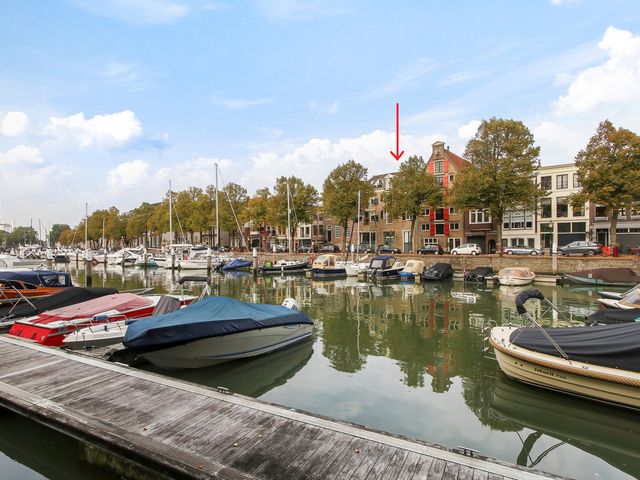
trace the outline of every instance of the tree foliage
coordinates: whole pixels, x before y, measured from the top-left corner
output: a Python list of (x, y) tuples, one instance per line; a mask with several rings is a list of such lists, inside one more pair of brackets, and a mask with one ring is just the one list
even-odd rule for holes
[(470, 162), (470, 166), (463, 169), (456, 176), (453, 186), (450, 190), (449, 202), (458, 208), (471, 209), (486, 209), (498, 225), (498, 245), (502, 242), (502, 219), (506, 210), (518, 208), (535, 208), (539, 199), (547, 193), (538, 187), (535, 181), (535, 174), (540, 165), (539, 158), (540, 148), (534, 145), (534, 137), (527, 127), (520, 121), (509, 119), (492, 118), (482, 122), (475, 135), (467, 144), (464, 155)]
[[(360, 192), (361, 197), (366, 203), (373, 195), (374, 191), (373, 187), (368, 181), (368, 173), (367, 168), (353, 160), (348, 161), (332, 170), (324, 181), (322, 197), (323, 199), (323, 209), (325, 214), (334, 217), (346, 232), (349, 220), (354, 220), (357, 216), (357, 193)], [(343, 238), (342, 250), (346, 252), (345, 245), (347, 239), (345, 234)]]
[(393, 219), (405, 216), (411, 220), (411, 232), (412, 250), (416, 244), (415, 239), (415, 226), (417, 218), (426, 206), (436, 206), (442, 204), (442, 195), (443, 189), (434, 176), (428, 173), (425, 162), (421, 156), (411, 156), (400, 165), (399, 172), (391, 179), (391, 188), (384, 198), (388, 216)]
[(59, 240), (62, 233), (66, 230), (70, 230), (70, 226), (66, 224), (55, 224), (51, 227), (50, 234), (50, 239), (53, 245), (55, 245)]
[(580, 151), (576, 157), (576, 163), (579, 180), (581, 184), (581, 193), (571, 196), (571, 203), (575, 205), (583, 204), (587, 201), (606, 207), (611, 217), (610, 236), (610, 244), (617, 245), (616, 230), (618, 217), (620, 209), (640, 204), (640, 136), (629, 130), (622, 128), (617, 129), (608, 119), (599, 124), (595, 134), (590, 139), (585, 149)]
[(234, 238), (241, 233), (238, 230), (238, 223), (242, 229), (241, 219), (246, 215), (245, 210), (247, 208), (248, 200), (247, 190), (238, 184), (231, 182), (226, 185), (220, 192), (220, 199), (219, 216), (220, 226), (223, 231), (229, 232), (230, 236)]
[(304, 183), (302, 179), (294, 176), (289, 177), (281, 177), (277, 179), (273, 191), (274, 192), (269, 201), (267, 218), (270, 225), (286, 228), (288, 220), (287, 199), (287, 184), (289, 185), (290, 197), (291, 219), (291, 227), (290, 238), (294, 239), (295, 226), (299, 223), (311, 223), (319, 198), (317, 190), (312, 185)]

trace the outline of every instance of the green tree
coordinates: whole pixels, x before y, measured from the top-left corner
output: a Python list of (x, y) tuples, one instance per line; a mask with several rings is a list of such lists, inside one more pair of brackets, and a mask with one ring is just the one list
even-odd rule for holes
[(147, 232), (153, 232), (151, 219), (154, 213), (155, 207), (147, 202), (143, 202), (140, 206), (131, 211), (126, 218), (125, 234), (127, 239), (130, 239), (145, 236)]
[(7, 237), (7, 246), (12, 247), (16, 247), (20, 245), (26, 245), (35, 244), (37, 240), (37, 233), (34, 228), (30, 227), (19, 226), (14, 229)]
[(58, 241), (61, 245), (66, 246), (70, 246), (73, 242), (76, 235), (76, 230), (74, 229), (69, 228), (61, 232)]
[(610, 241), (611, 245), (617, 245), (616, 229), (620, 209), (627, 208), (636, 205), (640, 202), (640, 136), (629, 130), (622, 128), (616, 129), (608, 119), (600, 123), (594, 136), (592, 136), (586, 148), (578, 153), (576, 157), (576, 164), (581, 185), (581, 192), (571, 197), (571, 203), (576, 206), (589, 201), (606, 207), (611, 219), (610, 230)]
[(268, 213), (269, 201), (271, 194), (269, 188), (265, 187), (266, 188), (259, 189), (254, 196), (248, 199), (247, 206), (244, 212), (243, 220), (252, 224), (254, 228), (260, 231), (260, 235), (261, 241), (260, 248), (264, 249), (266, 247), (265, 243), (266, 239), (266, 226), (268, 219)]
[(240, 223), (240, 219), (244, 217), (248, 202), (247, 190), (243, 187), (233, 182), (227, 184), (219, 193), (219, 200), (220, 204), (219, 211), (219, 216), (220, 226), (223, 231), (229, 232), (231, 238), (235, 238), (239, 235), (244, 235), (238, 229), (238, 223)]
[(63, 231), (68, 230), (70, 230), (70, 226), (66, 224), (55, 224), (51, 227), (50, 236), (51, 241), (54, 245), (58, 242)]
[(291, 250), (295, 244), (295, 231), (298, 224), (311, 222), (314, 214), (316, 205), (319, 199), (317, 190), (311, 184), (306, 184), (298, 177), (293, 176), (291, 177), (281, 177), (276, 180), (276, 184), (273, 189), (274, 193), (269, 201), (268, 214), (268, 223), (275, 226), (286, 228), (288, 215), (287, 204), (287, 184), (289, 185), (290, 197), (291, 219), (291, 228), (290, 237), (293, 244), (289, 246)]
[[(369, 198), (373, 196), (374, 192), (373, 186), (368, 181), (368, 173), (367, 168), (353, 160), (349, 161), (337, 167), (331, 171), (325, 180), (323, 186), (323, 207), (325, 214), (332, 216), (338, 220), (338, 224), (342, 226), (344, 232), (346, 232), (349, 219), (353, 223), (358, 214), (357, 209), (357, 193), (360, 192), (361, 199), (368, 203)], [(347, 241), (346, 234), (343, 237), (342, 250), (346, 252), (345, 246)]]
[(442, 201), (442, 187), (434, 176), (427, 172), (426, 162), (420, 156), (411, 156), (400, 165), (399, 172), (391, 179), (391, 187), (385, 196), (385, 207), (390, 218), (408, 217), (411, 222), (411, 251), (416, 244), (415, 239), (415, 226), (417, 218), (425, 207), (440, 205)]
[(547, 193), (536, 185), (535, 174), (540, 165), (539, 158), (540, 148), (534, 145), (534, 137), (526, 126), (519, 120), (492, 118), (482, 122), (475, 135), (468, 143), (465, 150), (465, 157), (471, 162), (470, 167), (462, 169), (456, 176), (454, 184), (449, 193), (450, 203), (459, 208), (466, 209), (486, 209), (497, 224), (498, 246), (502, 244), (502, 219), (506, 210), (517, 208), (535, 208), (538, 200)]

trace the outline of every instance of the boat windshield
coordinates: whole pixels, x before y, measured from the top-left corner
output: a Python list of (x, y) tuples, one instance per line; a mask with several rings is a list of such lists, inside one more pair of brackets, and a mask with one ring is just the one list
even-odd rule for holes
[(640, 288), (636, 288), (630, 293), (624, 297), (621, 301), (621, 303), (628, 304), (632, 304), (636, 305), (640, 304)]

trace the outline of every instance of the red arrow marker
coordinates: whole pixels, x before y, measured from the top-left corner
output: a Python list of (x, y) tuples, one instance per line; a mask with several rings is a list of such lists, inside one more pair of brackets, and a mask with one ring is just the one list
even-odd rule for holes
[(404, 154), (404, 150), (399, 152), (399, 103), (396, 103), (396, 152), (390, 151), (391, 155), (398, 161), (402, 156)]

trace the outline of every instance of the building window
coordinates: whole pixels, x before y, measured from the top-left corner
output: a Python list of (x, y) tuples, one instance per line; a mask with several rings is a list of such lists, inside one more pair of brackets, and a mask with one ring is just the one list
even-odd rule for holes
[(582, 204), (573, 207), (573, 215), (574, 217), (583, 216), (585, 215), (585, 211), (584, 204)]
[(428, 224), (421, 224), (420, 227), (421, 231), (429, 231), (430, 225)]
[(551, 176), (544, 176), (540, 177), (540, 185), (543, 190), (551, 190)]
[(579, 179), (579, 177), (577, 173), (574, 173), (573, 176), (573, 187), (576, 188), (581, 188), (581, 183)]
[(444, 235), (444, 224), (435, 224), (435, 234), (438, 235)]
[(618, 218), (626, 218), (627, 214), (627, 209), (625, 208), (621, 208), (619, 209), (618, 210)]
[(631, 216), (640, 216), (640, 207), (631, 207), (630, 210)]
[(374, 206), (378, 205), (379, 201), (378, 197), (372, 197), (370, 200), (370, 205), (373, 206)]
[(568, 187), (568, 174), (563, 174), (561, 175), (556, 175), (556, 188), (559, 189), (567, 189)]
[(335, 237), (336, 239), (340, 239), (342, 236), (342, 227), (336, 225), (335, 230)]
[(543, 198), (540, 203), (541, 211), (541, 217), (544, 218), (550, 218), (552, 217), (552, 213), (551, 198)]
[(556, 216), (559, 217), (568, 217), (568, 205), (567, 198), (565, 197), (560, 197), (556, 199)]
[(375, 213), (376, 212), (369, 212), (369, 221), (371, 222), (375, 222), (377, 221), (377, 217)]
[(451, 214), (455, 214), (457, 213), (457, 209), (454, 207), (449, 207), (449, 213)]
[(440, 186), (443, 186), (443, 177), (442, 175), (438, 175), (435, 177)]
[(436, 244), (438, 243), (437, 239), (433, 237), (428, 237), (430, 238), (425, 238), (423, 239), (424, 245), (429, 245)]
[(434, 174), (442, 174), (444, 171), (444, 161), (442, 160), (438, 160), (434, 162)]
[(430, 210), (431, 209), (427, 208), (423, 210), (422, 215), (425, 216), (429, 216), (430, 212)]
[(454, 175), (452, 174), (450, 175), (449, 176), (449, 183), (452, 184), (454, 180)]
[(435, 220), (440, 220), (438, 221), (444, 220), (444, 209), (442, 208), (439, 208), (435, 209)]
[(450, 223), (449, 227), (450, 231), (455, 231), (459, 230), (459, 223)]
[(471, 224), (489, 223), (491, 222), (491, 218), (486, 210), (473, 210), (469, 212), (469, 220)]
[(596, 205), (595, 210), (595, 216), (604, 218), (608, 217), (607, 207), (600, 205)]

